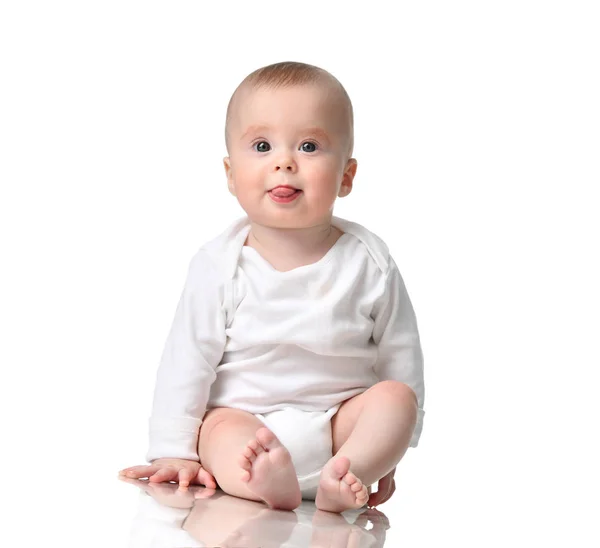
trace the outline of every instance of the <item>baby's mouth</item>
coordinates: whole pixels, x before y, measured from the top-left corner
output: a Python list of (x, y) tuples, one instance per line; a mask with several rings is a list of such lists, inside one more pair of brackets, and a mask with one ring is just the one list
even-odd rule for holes
[(276, 188), (271, 190), (270, 192), (275, 196), (279, 198), (286, 198), (291, 196), (298, 192), (302, 192), (301, 190), (293, 188), (285, 187), (278, 187)]

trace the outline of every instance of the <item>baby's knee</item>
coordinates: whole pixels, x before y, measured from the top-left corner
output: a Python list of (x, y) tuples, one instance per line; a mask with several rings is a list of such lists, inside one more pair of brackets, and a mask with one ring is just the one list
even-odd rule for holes
[(209, 438), (215, 431), (220, 430), (225, 426), (233, 426), (241, 424), (250, 420), (254, 419), (253, 415), (239, 409), (223, 407), (209, 409), (205, 414), (200, 429), (200, 440)]

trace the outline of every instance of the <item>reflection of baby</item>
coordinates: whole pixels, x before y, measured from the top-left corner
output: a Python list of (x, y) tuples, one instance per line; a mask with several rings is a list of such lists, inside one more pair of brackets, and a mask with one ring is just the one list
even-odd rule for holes
[(242, 499), (224, 494), (220, 492), (209, 499), (197, 501), (184, 525), (185, 529), (195, 538), (204, 541), (207, 546), (248, 547), (269, 547), (278, 548), (289, 539), (298, 521), (296, 514), (292, 512), (271, 509), (256, 501)]
[[(401, 275), (384, 242), (361, 225), (333, 216), (334, 201), (351, 193), (358, 162), (353, 157), (353, 109), (343, 86), (327, 71), (300, 63), (279, 63), (255, 71), (240, 84), (229, 103), (226, 126), (227, 157), (224, 161), (229, 189), (247, 214), (194, 255), (158, 372), (150, 431), (149, 466), (138, 466), (121, 471), (131, 477), (149, 477), (154, 482), (175, 481), (184, 487), (193, 482), (216, 488), (216, 482), (227, 493), (282, 509), (297, 509), (302, 497), (315, 500), (317, 508), (333, 512), (384, 502), (393, 493), (395, 468), (409, 446), (416, 447), (421, 433), (424, 411), (423, 361), (415, 315)], [(369, 486), (379, 481), (380, 490), (369, 498)]]
[(184, 491), (178, 490), (176, 485), (139, 482), (138, 486), (149, 495), (142, 497), (132, 531), (132, 545), (141, 548), (155, 544), (160, 539), (160, 545), (211, 546), (279, 547), (283, 545), (306, 546), (328, 546), (340, 548), (371, 546), (383, 546), (389, 523), (385, 515), (373, 509), (358, 511), (356, 516), (349, 515), (350, 522), (344, 516), (309, 508), (303, 505), (294, 512), (289, 512), (270, 509), (263, 504), (206, 489)]
[(142, 489), (136, 514), (131, 527), (129, 548), (148, 548), (152, 546), (168, 546), (205, 547), (204, 541), (198, 542), (182, 527), (187, 520), (195, 500), (190, 491), (183, 492), (179, 490), (180, 496), (173, 496), (177, 490), (177, 486), (170, 484), (162, 484), (126, 479), (132, 483), (137, 482), (138, 486)]

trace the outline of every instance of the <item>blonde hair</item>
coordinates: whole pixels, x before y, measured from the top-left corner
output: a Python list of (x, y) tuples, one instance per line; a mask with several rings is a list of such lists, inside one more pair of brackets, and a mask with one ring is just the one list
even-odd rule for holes
[(349, 155), (352, 154), (354, 142), (353, 127), (353, 110), (350, 98), (342, 84), (330, 73), (316, 66), (304, 63), (287, 61), (273, 64), (257, 69), (246, 77), (238, 86), (232, 95), (228, 104), (226, 116), (225, 133), (226, 146), (229, 141), (229, 135), (228, 128), (231, 121), (235, 99), (241, 89), (249, 88), (256, 89), (263, 87), (273, 88), (298, 86), (314, 84), (332, 85), (340, 92), (346, 108), (349, 125)]

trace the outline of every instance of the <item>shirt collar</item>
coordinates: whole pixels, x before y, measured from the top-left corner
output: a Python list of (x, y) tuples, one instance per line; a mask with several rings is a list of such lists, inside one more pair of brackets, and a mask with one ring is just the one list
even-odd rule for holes
[[(366, 246), (369, 253), (382, 272), (386, 272), (388, 268), (388, 260), (389, 252), (387, 247), (384, 242), (361, 225), (335, 216), (332, 216), (332, 225), (347, 233), (351, 234), (357, 238)], [(226, 249), (226, 272), (227, 279), (232, 279), (235, 275), (240, 256), (251, 227), (248, 216), (236, 220), (225, 233)]]

